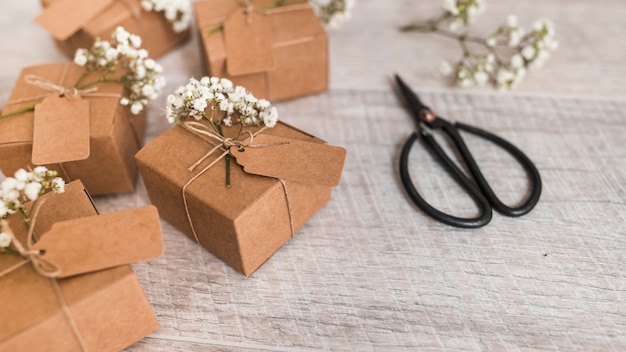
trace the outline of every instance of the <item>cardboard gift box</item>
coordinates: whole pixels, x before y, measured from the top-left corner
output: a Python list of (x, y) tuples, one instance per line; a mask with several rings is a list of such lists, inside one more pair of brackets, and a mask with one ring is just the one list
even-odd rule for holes
[[(0, 351), (118, 351), (159, 329), (159, 323), (129, 263), (159, 256), (163, 251), (158, 214), (152, 206), (103, 215), (98, 214), (82, 184), (76, 181), (66, 185), (65, 193), (48, 193), (39, 200), (39, 210), (35, 218), (34, 230), (40, 239), (29, 249), (46, 251), (40, 256), (27, 259), (6, 253), (0, 255), (0, 300), (3, 304), (0, 322)], [(22, 220), (15, 214), (8, 217), (9, 227), (23, 247), (27, 244), (27, 231)], [(58, 269), (54, 275), (48, 275), (52, 264)], [(18, 249), (14, 241), (12, 247)]]
[(175, 32), (171, 23), (167, 20), (162, 12), (146, 11), (141, 7), (141, 0), (40, 0), (45, 10), (34, 20), (52, 35), (58, 47), (69, 57), (73, 57), (78, 48), (90, 48), (97, 37), (107, 40), (116, 27), (121, 26), (130, 32), (139, 35), (143, 41), (142, 47), (147, 50), (153, 58), (161, 56), (187, 40), (190, 36), (190, 28), (180, 32)]
[[(134, 155), (141, 147), (144, 137), (146, 120), (145, 112), (133, 116), (127, 107), (120, 105), (120, 99), (125, 89), (122, 85), (111, 83), (97, 83), (97, 90), (85, 93), (80, 97), (72, 97), (73, 90), (68, 87), (73, 87), (83, 72), (83, 68), (69, 62), (34, 66), (23, 69), (2, 113), (7, 114), (35, 104), (38, 113), (52, 112), (59, 110), (54, 107), (46, 109), (46, 100), (59, 98), (59, 92), (33, 83), (33, 77), (39, 82), (44, 81), (65, 87), (67, 92), (64, 100), (81, 99), (88, 102), (87, 115), (74, 113), (71, 107), (69, 113), (59, 116), (62, 120), (59, 126), (49, 126), (45, 123), (52, 120), (44, 118), (36, 119), (33, 111), (24, 112), (0, 119), (0, 169), (8, 175), (27, 165), (43, 165), (55, 170), (66, 180), (81, 179), (91, 194), (97, 195), (102, 194), (133, 191), (137, 175), (137, 166), (134, 160)], [(84, 78), (83, 83), (99, 78), (99, 72), (93, 72)]]
[(244, 86), (257, 97), (276, 101), (324, 91), (328, 89), (328, 46), (326, 32), (310, 5), (305, 1), (290, 1), (285, 5), (268, 9), (275, 0), (251, 0), (251, 8), (243, 7), (241, 2), (236, 0), (207, 0), (194, 2), (196, 21), (199, 31), (203, 59), (208, 75), (227, 78), (237, 85)]
[[(339, 183), (345, 158), (345, 149), (328, 145), (322, 140), (283, 123), (279, 123), (273, 128), (267, 129), (255, 137), (254, 142), (267, 147), (230, 150), (234, 157), (230, 164), (231, 188), (225, 186), (225, 176), (228, 162), (212, 155), (204, 160), (203, 155), (214, 146), (178, 125), (167, 131), (140, 150), (136, 157), (150, 200), (158, 209), (163, 218), (237, 271), (249, 276), (265, 262), (287, 241), (318, 211), (330, 200), (331, 188)], [(224, 136), (232, 136), (238, 127), (224, 128)], [(202, 162), (196, 169), (190, 170), (188, 166)], [(269, 170), (259, 170), (266, 166)]]

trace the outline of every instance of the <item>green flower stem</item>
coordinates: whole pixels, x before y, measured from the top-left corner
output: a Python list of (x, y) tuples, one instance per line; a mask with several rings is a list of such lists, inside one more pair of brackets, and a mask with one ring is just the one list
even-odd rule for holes
[(82, 81), (87, 75), (89, 72), (87, 70), (83, 70), (83, 71), (81, 75), (76, 82), (74, 86), (76, 87), (79, 86)]
[(225, 157), (226, 169), (226, 186), (227, 188), (231, 188), (231, 177), (230, 172), (231, 156), (229, 152)]
[(215, 124), (213, 120), (211, 119), (208, 120), (210, 124), (216, 133), (220, 135), (221, 137), (222, 135), (222, 134), (220, 130)]
[(85, 89), (100, 83), (122, 83), (121, 78), (113, 78), (111, 79), (103, 77), (103, 78), (90, 82), (80, 85), (75, 86), (76, 89), (80, 90)]
[(223, 25), (220, 25), (216, 27), (209, 30), (205, 32), (205, 36), (210, 36), (219, 32), (223, 30)]
[(27, 106), (25, 107), (6, 114), (0, 115), (0, 119), (16, 115), (20, 114), (25, 112), (34, 111), (35, 107), (35, 105), (30, 105), (32, 106)]
[(17, 257), (21, 257), (22, 255), (17, 251), (10, 248), (0, 248), (0, 254), (6, 253)]

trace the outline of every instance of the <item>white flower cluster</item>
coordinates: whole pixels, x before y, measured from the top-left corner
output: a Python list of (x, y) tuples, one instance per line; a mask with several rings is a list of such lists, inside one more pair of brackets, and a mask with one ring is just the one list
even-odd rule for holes
[[(497, 28), (495, 32), (485, 38), (475, 37), (464, 34), (446, 34), (456, 38), (463, 48), (463, 56), (455, 65), (445, 61), (440, 65), (440, 72), (445, 75), (453, 75), (454, 80), (460, 87), (467, 87), (491, 83), (497, 88), (502, 90), (514, 88), (521, 82), (529, 69), (542, 66), (552, 51), (558, 49), (558, 44), (554, 38), (554, 26), (550, 21), (542, 20), (535, 22), (532, 31), (527, 33), (519, 24), (516, 16), (510, 14), (504, 24)], [(484, 4), (482, 0), (444, 0), (443, 6), (446, 12), (445, 16), (438, 20), (429, 22), (431, 27), (425, 27), (418, 25), (409, 26), (404, 28), (426, 29), (435, 32), (440, 31), (439, 26), (447, 22), (452, 23), (466, 24), (469, 19), (484, 9)], [(473, 42), (484, 46), (487, 53), (473, 53), (474, 47), (468, 47), (465, 42)], [(496, 47), (507, 47), (503, 50), (496, 50)]]
[[(112, 34), (112, 42), (97, 39), (91, 49), (78, 49), (75, 54), (74, 61), (77, 65), (82, 66), (88, 71), (103, 71), (103, 77), (114, 71), (120, 64), (127, 70), (125, 74), (119, 78), (119, 82), (130, 90), (130, 95), (121, 99), (120, 104), (130, 107), (130, 111), (135, 115), (139, 114), (150, 101), (156, 99), (166, 84), (165, 79), (161, 74), (163, 69), (156, 61), (148, 57), (148, 53), (145, 49), (141, 49), (141, 37), (131, 34), (121, 27), (117, 27)], [(103, 79), (109, 83), (111, 80)]]
[(0, 218), (4, 218), (10, 214), (17, 212), (22, 207), (25, 202), (37, 200), (39, 196), (49, 190), (58, 193), (63, 193), (65, 190), (65, 183), (63, 179), (57, 176), (57, 172), (50, 170), (42, 166), (38, 166), (31, 172), (21, 169), (16, 171), (14, 177), (6, 177), (0, 184)]
[(523, 28), (517, 25), (517, 17), (510, 15), (507, 20), (507, 23), (499, 28), (494, 34), (487, 39), (487, 45), (492, 46), (501, 43), (515, 49), (515, 53), (510, 58), (508, 63), (501, 64), (497, 72), (495, 83), (499, 89), (508, 89), (516, 87), (524, 77), (528, 69), (541, 67), (549, 57), (551, 52), (558, 48), (558, 43), (554, 38), (554, 26), (550, 21), (544, 20), (536, 21), (533, 25), (533, 29), (530, 33), (526, 34)]
[(141, 4), (144, 10), (149, 11), (163, 12), (166, 19), (171, 22), (175, 32), (179, 33), (184, 31), (190, 26), (192, 17), (192, 6), (190, 0), (142, 0)]
[(455, 30), (470, 23), (478, 14), (484, 12), (485, 8), (484, 0), (444, 0), (442, 6), (445, 12), (447, 13), (449, 22), (448, 25), (450, 30)]
[(352, 10), (355, 4), (356, 0), (309, 0), (309, 2), (315, 11), (317, 15), (324, 24), (335, 28), (339, 26), (344, 22), (350, 19)]
[[(274, 127), (278, 120), (278, 113), (276, 108), (272, 106), (269, 101), (255, 97), (243, 87), (234, 85), (230, 80), (224, 78), (210, 77), (204, 77), (199, 80), (192, 78), (188, 84), (180, 87), (172, 94), (167, 97), (166, 117), (171, 124), (189, 118), (193, 118), (197, 120), (206, 119), (218, 124), (222, 123), (228, 127), (238, 123), (244, 126), (254, 126), (262, 124), (269, 128)], [(212, 112), (209, 117), (206, 112), (208, 108)]]

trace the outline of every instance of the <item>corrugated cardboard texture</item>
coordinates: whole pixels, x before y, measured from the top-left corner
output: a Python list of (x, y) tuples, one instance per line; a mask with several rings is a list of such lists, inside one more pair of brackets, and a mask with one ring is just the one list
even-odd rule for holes
[[(57, 280), (67, 306), (87, 349), (91, 351), (117, 351), (126, 347), (145, 336), (157, 330), (159, 326), (155, 316), (130, 266), (125, 265), (70, 278)], [(62, 313), (50, 281), (36, 273), (30, 264), (27, 264), (0, 279), (0, 299), (3, 303), (2, 319), (0, 319), (0, 351), (78, 351), (80, 348), (66, 318)], [(36, 233), (45, 233), (53, 223), (97, 214), (89, 197), (81, 183), (78, 181), (67, 184), (65, 193), (44, 195), (48, 200), (43, 204), (36, 223)], [(26, 233), (23, 224), (16, 215), (8, 218), (17, 237), (23, 241)], [(22, 260), (10, 255), (1, 255), (0, 260), (0, 270), (3, 270)]]
[[(69, 57), (73, 57), (77, 48), (89, 48), (97, 37), (106, 40), (110, 40), (112, 31), (118, 26), (122, 26), (131, 33), (141, 36), (142, 40), (142, 47), (147, 50), (153, 58), (161, 56), (187, 40), (190, 36), (190, 29), (180, 33), (174, 32), (171, 22), (167, 21), (162, 13), (144, 11), (141, 7), (141, 0), (117, 0), (102, 12), (65, 40), (55, 40), (59, 48)], [(41, 0), (44, 9), (59, 0)], [(64, 17), (59, 17), (57, 21), (64, 22)]]
[[(119, 105), (119, 97), (83, 97), (90, 101), (90, 154), (88, 159), (64, 163), (60, 166), (56, 164), (46, 166), (59, 172), (66, 180), (81, 179), (91, 194), (97, 195), (102, 194), (133, 191), (138, 170), (133, 156), (140, 147), (144, 137), (146, 120), (145, 111), (136, 116), (131, 115), (127, 107)], [(6, 174), (11, 174), (18, 169), (32, 165), (33, 112), (27, 112), (0, 119), (0, 168)], [(71, 88), (82, 73), (82, 68), (72, 63), (56, 63), (30, 67), (23, 69), (10, 96), (3, 113), (8, 113), (39, 102), (39, 100), (30, 101), (14, 104), (8, 104), (12, 101), (54, 93), (37, 87), (27, 83), (24, 78), (27, 74), (34, 74), (53, 82), (59, 82), (67, 64), (69, 65), (63, 85)], [(97, 85), (97, 93), (107, 93), (122, 94), (125, 90), (120, 84), (102, 83)], [(87, 82), (98, 77), (98, 73), (93, 73), (82, 82)], [(72, 117), (68, 115), (68, 129), (72, 122)], [(61, 134), (58, 138), (64, 138)]]
[[(228, 71), (229, 61), (239, 59), (227, 57), (227, 47), (226, 36), (223, 30), (208, 34), (208, 32), (222, 25), (230, 16), (246, 10), (235, 0), (208, 0), (194, 2), (196, 21), (198, 25), (203, 59), (207, 73), (213, 76), (229, 78), (236, 84), (244, 86), (258, 97), (274, 100), (283, 100), (324, 91), (328, 89), (328, 46), (326, 33), (312, 9), (305, 2), (282, 6), (265, 12), (263, 16), (267, 16), (271, 23), (271, 38), (274, 54), (274, 65), (259, 72), (242, 75), (235, 75)], [(252, 1), (257, 9), (273, 2), (272, 0)]]
[[(231, 189), (225, 187), (225, 161), (221, 160), (188, 187), (187, 196), (190, 214), (201, 244), (212, 253), (238, 271), (248, 276), (257, 269), (291, 237), (289, 214), (283, 188), (278, 179), (245, 173), (233, 160), (231, 164)], [(204, 155), (212, 146), (177, 125), (155, 139), (140, 151), (136, 156), (151, 202), (156, 205), (162, 217), (195, 241), (186, 215), (182, 194), (182, 186), (212, 160), (208, 160), (191, 173), (186, 169)], [(330, 187), (286, 181), (293, 222), (295, 232), (330, 200)], [(262, 133), (317, 143), (325, 142), (280, 122), (276, 127)]]

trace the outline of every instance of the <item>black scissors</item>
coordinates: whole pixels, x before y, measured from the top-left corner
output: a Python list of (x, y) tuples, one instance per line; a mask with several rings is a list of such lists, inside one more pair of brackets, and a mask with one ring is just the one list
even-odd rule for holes
[[(397, 74), (396, 80), (400, 90), (407, 102), (414, 118), (418, 124), (418, 130), (426, 143), (443, 164), (446, 169), (478, 205), (482, 212), (476, 218), (460, 218), (442, 212), (434, 208), (423, 199), (415, 188), (408, 171), (408, 164), (409, 154), (418, 137), (417, 132), (413, 132), (404, 145), (400, 157), (400, 174), (403, 185), (412, 201), (424, 212), (438, 221), (453, 226), (464, 228), (476, 228), (481, 227), (489, 223), (492, 217), (492, 208), (504, 215), (514, 217), (522, 216), (531, 211), (537, 203), (540, 197), (542, 187), (540, 175), (536, 167), (528, 157), (519, 149), (507, 141), (493, 134), (481, 129), (457, 122), (453, 124), (434, 114), (428, 106), (424, 105), (418, 97)], [(516, 207), (510, 207), (501, 202), (491, 188), (466, 145), (458, 130), (466, 131), (489, 141), (501, 147), (513, 156), (523, 167), (527, 173), (532, 183), (530, 195), (522, 204)], [(448, 135), (453, 142), (473, 177), (474, 182), (453, 162), (439, 145), (430, 130), (440, 129)]]

